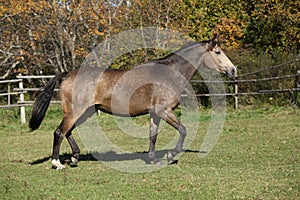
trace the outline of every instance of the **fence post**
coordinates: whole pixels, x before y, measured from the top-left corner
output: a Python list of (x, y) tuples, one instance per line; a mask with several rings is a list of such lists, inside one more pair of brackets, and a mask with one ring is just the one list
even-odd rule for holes
[(235, 105), (235, 109), (238, 109), (238, 84), (236, 81), (234, 84), (234, 93)]
[(295, 84), (294, 100), (296, 105), (300, 107), (300, 103), (298, 101), (298, 91), (300, 87), (300, 83), (299, 79), (300, 75), (300, 70), (297, 70), (297, 76), (295, 77), (295, 81), (294, 86)]
[[(21, 120), (21, 124), (25, 124), (26, 123), (26, 119), (25, 106), (21, 105), (24, 103), (21, 103), (20, 110)], [(21, 79), (21, 81), (19, 83), (19, 88), (21, 92), (20, 95), (20, 102), (24, 102), (24, 94), (23, 79)], [(17, 75), (20, 76), (21, 76), (21, 74)]]
[(11, 94), (10, 96), (11, 90), (10, 83), (8, 83), (8, 98), (7, 101), (9, 106), (11, 103)]

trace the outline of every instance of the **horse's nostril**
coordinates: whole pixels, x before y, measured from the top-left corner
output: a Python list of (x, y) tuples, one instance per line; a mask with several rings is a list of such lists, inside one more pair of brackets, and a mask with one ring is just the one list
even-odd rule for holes
[(238, 75), (237, 74), (236, 75), (237, 71), (234, 67), (232, 70), (232, 75), (234, 76)]

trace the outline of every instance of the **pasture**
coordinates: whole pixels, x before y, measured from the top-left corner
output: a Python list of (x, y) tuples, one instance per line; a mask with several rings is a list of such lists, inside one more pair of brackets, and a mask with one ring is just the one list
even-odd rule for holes
[[(299, 110), (287, 107), (262, 109), (227, 110), (226, 119), (223, 131), (216, 146), (206, 158), (200, 158), (198, 152), (210, 121), (210, 109), (201, 110), (200, 127), (188, 151), (179, 158), (178, 164), (170, 165), (159, 170), (147, 173), (128, 173), (109, 168), (101, 162), (94, 159), (84, 147), (75, 131), (74, 136), (81, 148), (81, 155), (78, 167), (74, 168), (67, 166), (65, 170), (52, 170), (50, 158), (52, 148), (53, 132), (60, 122), (62, 114), (59, 106), (51, 106), (39, 130), (30, 133), (27, 125), (20, 125), (18, 109), (0, 109), (0, 120), (0, 199), (175, 199), (300, 199), (300, 117)], [(100, 119), (103, 127), (109, 135), (110, 139), (118, 143), (120, 132), (109, 115), (102, 115)], [(135, 139), (127, 136), (122, 139), (123, 144), (128, 144), (131, 151), (138, 152), (148, 151), (148, 139)], [(174, 136), (175, 132), (167, 127), (158, 134), (157, 146), (161, 145), (166, 139)], [(65, 139), (62, 145), (60, 154), (63, 159), (69, 159), (71, 151)], [(148, 116), (135, 119), (139, 123), (148, 123)]]

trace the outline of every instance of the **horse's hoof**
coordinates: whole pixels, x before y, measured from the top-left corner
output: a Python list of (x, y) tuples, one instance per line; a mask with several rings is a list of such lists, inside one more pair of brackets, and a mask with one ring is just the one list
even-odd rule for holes
[(155, 162), (155, 165), (158, 166), (163, 166), (163, 162), (159, 160), (158, 162)]
[(168, 160), (168, 165), (177, 164), (178, 162), (178, 160), (170, 160), (169, 162)]
[(153, 161), (154, 164), (158, 166), (159, 166), (163, 165), (162, 161), (159, 159), (155, 158)]
[(72, 167), (76, 167), (79, 165), (77, 165), (79, 161), (74, 157), (71, 157), (71, 162), (72, 160), (71, 165)]
[(167, 157), (168, 165), (173, 164), (177, 164), (178, 162), (178, 160), (174, 160), (174, 156), (175, 157), (172, 153), (173, 152), (168, 152)]
[(52, 168), (58, 170), (66, 169), (65, 168), (65, 166), (60, 163), (59, 159), (53, 159), (52, 162)]
[(174, 157), (172, 153), (173, 152), (168, 152), (167, 157), (168, 163), (174, 159)]

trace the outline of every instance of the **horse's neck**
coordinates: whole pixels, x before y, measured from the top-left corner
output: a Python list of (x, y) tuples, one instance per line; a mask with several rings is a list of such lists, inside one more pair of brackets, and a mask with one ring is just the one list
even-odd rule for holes
[(202, 57), (204, 53), (205, 52), (197, 52), (190, 49), (190, 50), (179, 52), (176, 54), (175, 54), (173, 63), (171, 66), (174, 70), (178, 71), (182, 76), (184, 76), (187, 81), (191, 79), (192, 77), (196, 72), (199, 68), (202, 63)]

